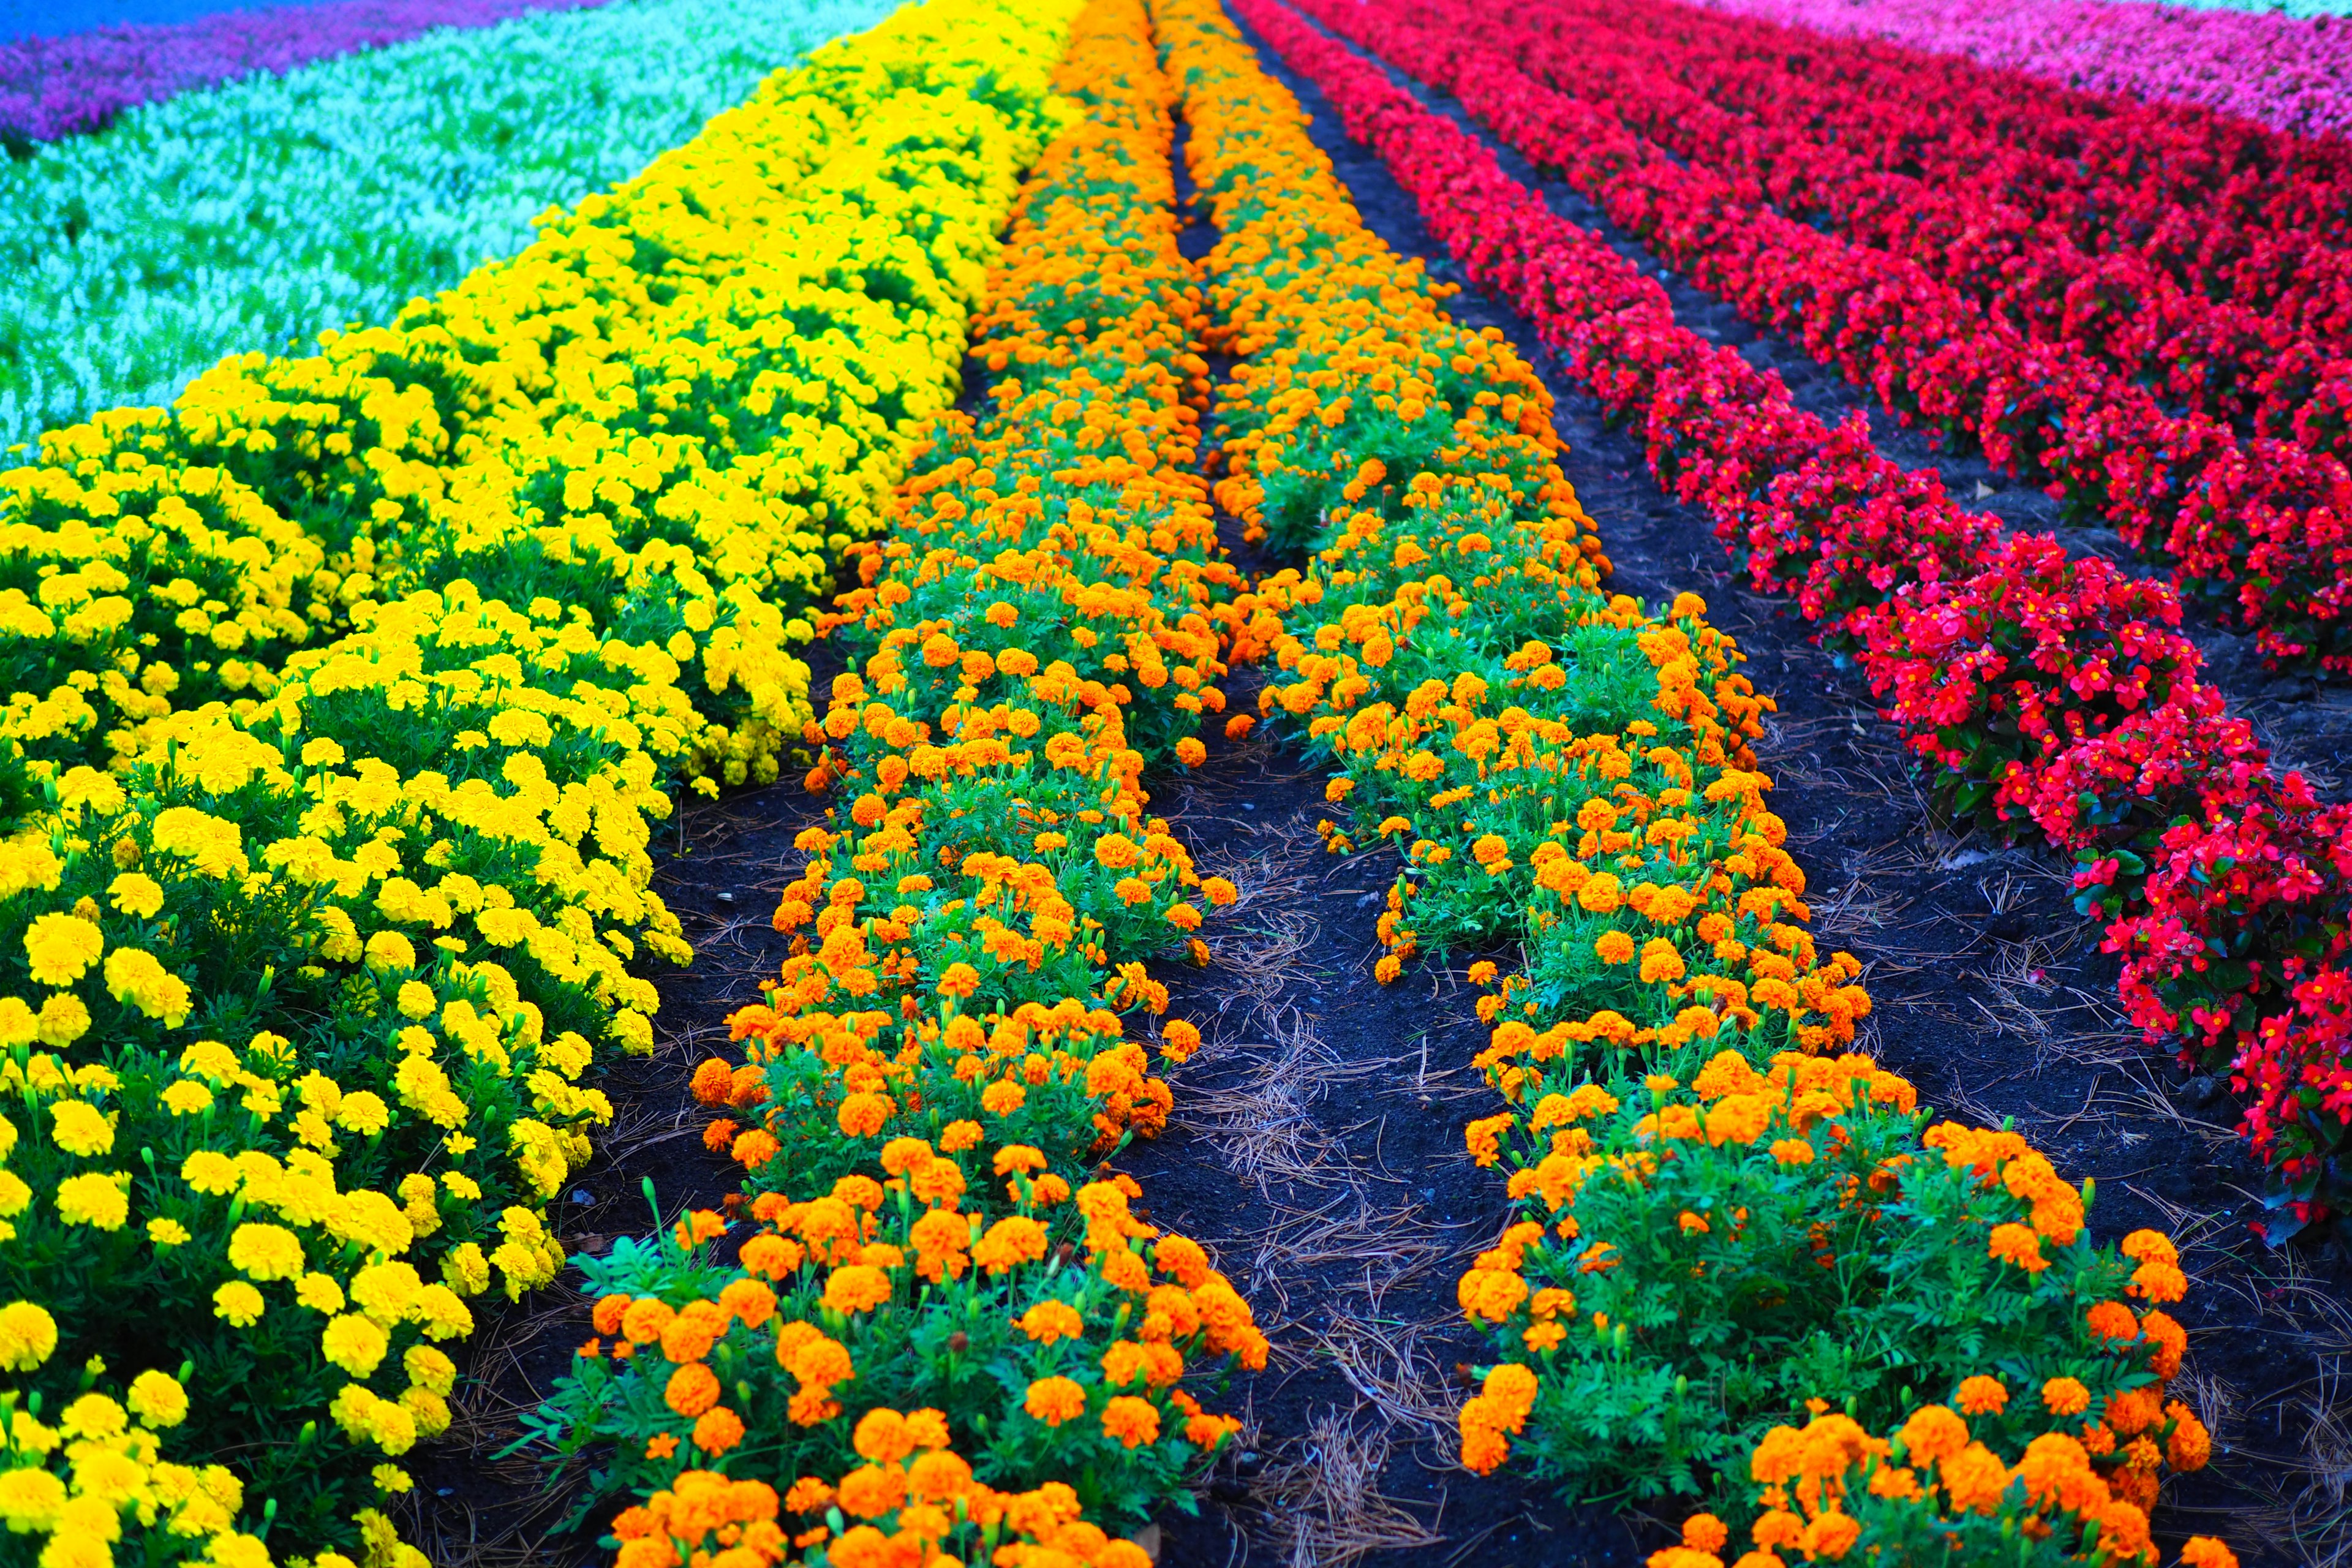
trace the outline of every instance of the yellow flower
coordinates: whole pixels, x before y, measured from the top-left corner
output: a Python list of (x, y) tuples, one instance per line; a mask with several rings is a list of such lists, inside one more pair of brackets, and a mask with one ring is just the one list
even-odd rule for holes
[(183, 1385), (174, 1378), (159, 1371), (151, 1370), (141, 1373), (133, 1381), (128, 1392), (127, 1402), (131, 1412), (152, 1427), (167, 1428), (182, 1424), (189, 1411), (189, 1399)]
[(150, 918), (159, 912), (164, 901), (164, 892), (161, 884), (152, 878), (139, 872), (125, 872), (116, 877), (109, 886), (110, 900), (118, 911), (141, 919)]
[(118, 948), (106, 957), (104, 972), (109, 993), (124, 1005), (133, 1006), (149, 1017), (163, 1020), (167, 1027), (177, 1027), (185, 1018), (192, 1005), (192, 990), (183, 979), (169, 971), (152, 954), (137, 948)]
[(356, 1376), (365, 1376), (373, 1373), (389, 1349), (389, 1337), (384, 1329), (364, 1315), (346, 1314), (332, 1318), (321, 1336), (322, 1352), (328, 1361)]
[(24, 941), (30, 963), (31, 978), (37, 984), (51, 986), (67, 986), (78, 982), (100, 955), (104, 946), (103, 935), (95, 924), (74, 914), (50, 913), (37, 917), (28, 927)]
[(295, 1279), (305, 1271), (305, 1259), (300, 1239), (290, 1230), (267, 1223), (248, 1222), (240, 1226), (231, 1237), (227, 1251), (229, 1263), (249, 1278), (257, 1280)]
[(16, 1372), (31, 1371), (44, 1363), (56, 1350), (59, 1333), (55, 1321), (47, 1310), (30, 1301), (18, 1300), (0, 1308), (0, 1369)]
[(67, 1178), (58, 1187), (58, 1205), (60, 1216), (69, 1224), (79, 1224), (110, 1232), (121, 1228), (127, 1221), (129, 1209), (127, 1193), (130, 1179), (127, 1173), (91, 1173)]
[(166, 1248), (185, 1245), (191, 1238), (191, 1234), (184, 1225), (175, 1220), (161, 1217), (149, 1220), (146, 1226), (146, 1232), (153, 1245)]
[(183, 1163), (180, 1173), (183, 1180), (195, 1192), (209, 1195), (224, 1195), (237, 1189), (243, 1180), (236, 1163), (226, 1155), (215, 1150), (200, 1150), (190, 1154)]
[(193, 1079), (179, 1079), (166, 1089), (160, 1098), (163, 1104), (176, 1117), (200, 1114), (210, 1108), (214, 1100), (212, 1093), (204, 1084)]
[(76, 1100), (57, 1101), (51, 1108), (51, 1138), (58, 1147), (72, 1154), (85, 1158), (110, 1152), (114, 1142), (114, 1129), (108, 1117), (88, 1102)]
[(264, 1311), (264, 1300), (258, 1290), (246, 1281), (235, 1280), (219, 1287), (214, 1294), (215, 1315), (226, 1321), (234, 1327), (245, 1328), (258, 1321)]

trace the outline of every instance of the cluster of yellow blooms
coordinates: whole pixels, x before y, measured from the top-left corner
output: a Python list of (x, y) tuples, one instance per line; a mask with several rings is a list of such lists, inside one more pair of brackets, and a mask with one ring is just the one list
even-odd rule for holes
[[(331, 335), (312, 358), (236, 357), (197, 381), (172, 411), (122, 410), (46, 437), (37, 463), (0, 476), (0, 739), (29, 805), (0, 847), (0, 947), (20, 956), (0, 998), (0, 1300), (11, 1426), (0, 1510), (56, 1564), (142, 1561), (421, 1563), (369, 1503), (410, 1485), (393, 1459), (446, 1426), (454, 1367), (437, 1344), (471, 1331), (467, 1296), (551, 1280), (564, 1256), (544, 1215), (613, 1107), (583, 1079), (601, 1043), (649, 1049), (656, 993), (627, 963), (691, 956), (650, 884), (649, 842), (674, 785), (770, 777), (810, 716), (799, 643), (842, 548), (873, 531), (920, 427), (949, 403), (986, 259), (1027, 164), (1070, 115), (1048, 84), (1075, 7), (929, 0), (779, 75), (638, 178), (548, 217), (532, 247), (379, 327)], [(180, 1368), (184, 1420), (121, 1422), (104, 1373), (75, 1342), (144, 1342)], [(173, 1465), (173, 1451), (237, 1454), (236, 1479)], [(274, 1520), (268, 1550), (236, 1526), (266, 1496)]]

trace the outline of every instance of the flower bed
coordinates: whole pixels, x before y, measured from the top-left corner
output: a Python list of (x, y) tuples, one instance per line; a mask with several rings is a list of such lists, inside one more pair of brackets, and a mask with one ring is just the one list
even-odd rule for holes
[(324, 330), (390, 320), (413, 300), (453, 286), (487, 258), (509, 258), (532, 241), (534, 219), (633, 176), (810, 47), (879, 18), (870, 0), (811, 8), (772, 0), (740, 7), (707, 0), (635, 0), (616, 6), (542, 13), (188, 94), (104, 131), (0, 163), (0, 268), (12, 280), (0, 303), (0, 449), (114, 406), (173, 402), (192, 378), (229, 353), (309, 344)]
[[(0, 132), (36, 142), (100, 128), (126, 109), (257, 72), (283, 73), (312, 61), (401, 42), (434, 29), (485, 26), (531, 10), (562, 8), (566, 0), (332, 0), (327, 4), (241, 9), (175, 25), (107, 27), (54, 37), (33, 36), (0, 44)], [(595, 5), (601, 0), (568, 0), (571, 5)]]
[(2352, 68), (2345, 30), (2332, 23), (2272, 14), (2189, 14), (2151, 0), (1905, 0), (1860, 5), (1849, 0), (1704, 0), (1706, 4), (1788, 25), (1889, 40), (1911, 49), (1961, 54), (1991, 66), (2084, 89), (2199, 106), (2288, 132), (2340, 137), (2352, 130), (2352, 109), (2341, 88)]
[[(623, 967), (632, 955), (688, 956), (649, 881), (648, 836), (675, 786), (772, 770), (809, 711), (785, 626), (898, 469), (917, 421), (945, 403), (980, 260), (1059, 110), (1046, 86), (1072, 13), (964, 0), (912, 10), (779, 78), (635, 182), (584, 202), (521, 258), (308, 361), (232, 360), (166, 416), (138, 410), (52, 435), (40, 465), (5, 476), (17, 825), (0, 858), (1, 1047), (8, 1094), (0, 1349), (18, 1420), (1, 1488), (11, 1527), (64, 1562), (134, 1550), (147, 1562), (415, 1562), (374, 1504), (408, 1486), (398, 1456), (445, 1424), (454, 1366), (439, 1345), (470, 1330), (467, 1296), (545, 1283), (563, 1261), (541, 1215), (613, 1109), (582, 1078), (603, 1047), (647, 1047), (655, 988)], [(761, 323), (781, 311), (865, 334), (862, 353), (786, 353)], [(818, 281), (852, 255), (871, 294)]]
[[(1532, 319), (1616, 417), (1642, 422), (1659, 480), (1707, 509), (1759, 586), (1789, 590), (1825, 635), (1853, 647), (1951, 810), (2016, 833), (2029, 821), (2077, 859), (2077, 907), (2109, 920), (2105, 946), (2124, 955), (2123, 996), (2148, 1037), (2229, 1072), (2251, 1101), (2242, 1128), (2281, 1176), (2279, 1236), (2289, 1234), (2333, 1196), (2329, 1160), (2347, 1142), (2351, 1077), (2336, 1006), (2352, 883), (2335, 852), (2347, 813), (2318, 805), (2299, 776), (2268, 773), (2262, 746), (2194, 677), (2193, 652), (2171, 631), (2178, 607), (2090, 562), (2061, 566), (2043, 541), (2001, 541), (1986, 520), (1958, 511), (1931, 476), (1910, 475), (1873, 453), (1860, 429), (1827, 430), (1730, 350), (1714, 349), (1675, 323), (1661, 289), (1499, 172), (1489, 153), (1374, 75), (1339, 97), (1354, 133), (1377, 141), (1444, 243)], [(2231, 860), (2237, 892), (2216, 899), (2204, 881), (2247, 820), (2268, 824), (2253, 863)]]
[[(706, 1140), (740, 1162), (752, 1236), (727, 1265), (702, 1246), (728, 1222), (697, 1215), (667, 1243), (624, 1247), (587, 1266), (596, 1335), (536, 1426), (557, 1452), (614, 1445), (597, 1489), (649, 1500), (617, 1519), (624, 1563), (679, 1563), (700, 1542), (675, 1521), (681, 1500), (723, 1475), (796, 1480), (760, 1506), (837, 1563), (996, 1544), (1000, 1523), (1089, 1563), (1141, 1564), (1140, 1550), (1108, 1536), (1173, 1500), (1236, 1424), (1206, 1413), (1180, 1380), (1223, 1362), (1261, 1367), (1267, 1348), (1244, 1303), (1195, 1243), (1142, 1223), (1139, 1186), (1099, 1163), (1162, 1125), (1171, 1097), (1123, 1021), (1162, 1014), (1168, 995), (1141, 961), (1187, 940), (1232, 886), (1199, 876), (1139, 787), (1145, 767), (1203, 754), (1193, 731), (1223, 706), (1213, 595), (1240, 582), (1219, 554), (1195, 447), (1203, 394), (1201, 296), (1174, 241), (1171, 102), (1140, 0), (1096, 0), (1055, 80), (1087, 116), (1045, 152), (975, 320), (975, 353), (996, 377), (977, 426), (955, 418), (893, 501), (889, 536), (852, 549), (861, 584), (826, 620), (853, 656), (809, 742), (825, 748), (811, 781), (845, 803), (800, 839), (810, 858), (776, 911), (796, 949), (761, 1004), (731, 1020), (746, 1059), (705, 1061), (693, 1088), (717, 1110)], [(877, 1468), (904, 1457), (900, 1426), (923, 1429), (934, 1477), (953, 1476), (954, 1515), (917, 1510)], [(1181, 1062), (1200, 1035), (1175, 1019), (1158, 1027), (1161, 1057)]]
[[(2129, 543), (2171, 563), (2183, 591), (2247, 628), (2273, 661), (2352, 669), (2352, 635), (2342, 583), (2352, 562), (2352, 478), (2336, 458), (2262, 437), (2243, 445), (2217, 419), (2169, 416), (2147, 390), (2098, 363), (2072, 341), (2030, 341), (1906, 257), (1845, 242), (1763, 207), (1759, 167), (1743, 153), (1735, 175), (1675, 161), (1601, 107), (1544, 89), (1458, 25), (1436, 32), (1405, 23), (1394, 7), (1347, 4), (1320, 6), (1318, 13), (1453, 92), (1512, 145), (1564, 175), (1659, 254), (1764, 326), (1786, 331), (1910, 421), (1977, 444), (1997, 463), (2042, 476), (2073, 510), (2111, 522)], [(1672, 125), (1678, 151), (1752, 144), (1752, 130), (1706, 123), (1679, 89), (1655, 94), (1622, 77), (1616, 94), (1601, 96), (1639, 125)], [(2029, 272), (2021, 287), (2045, 286)]]
[[(1422, 948), (1515, 941), (1525, 969), (1475, 965), (1494, 1040), (1479, 1061), (1509, 1108), (1467, 1130), (1480, 1164), (1506, 1164), (1523, 1215), (1462, 1279), (1460, 1300), (1496, 1353), (1461, 1418), (1465, 1464), (1489, 1470), (1517, 1448), (1572, 1497), (1717, 1489), (1761, 1545), (1843, 1552), (1834, 1496), (1814, 1487), (1801, 1502), (1761, 1459), (1759, 1495), (1738, 1486), (1738, 1460), (1788, 1442), (1769, 1423), (1811, 1391), (1906, 1442), (1916, 1465), (1966, 1453), (1971, 1505), (2059, 1541), (2139, 1553), (2160, 1464), (2202, 1465), (2206, 1438), (2187, 1407), (2159, 1397), (2186, 1339), (2160, 1308), (2185, 1289), (2168, 1240), (2144, 1231), (2117, 1252), (2088, 1242), (2079, 1194), (2014, 1135), (1927, 1122), (1906, 1083), (1839, 1047), (1868, 1008), (1852, 958), (1815, 952), (1795, 866), (1746, 746), (1766, 708), (1691, 595), (1657, 618), (1597, 588), (1606, 563), (1554, 463), (1548, 397), (1499, 339), (1444, 321), (1434, 288), (1367, 234), (1271, 83), (1252, 68), (1200, 68), (1192, 163), (1226, 238), (1208, 262), (1211, 289), (1243, 347), (1275, 340), (1296, 348), (1237, 373), (1218, 405), (1232, 472), (1220, 499), (1310, 563), (1257, 584), (1251, 617), (1280, 616), (1262, 712), (1332, 757), (1349, 823), (1326, 826), (1335, 853), (1388, 838), (1405, 860), (1380, 924), (1385, 980)], [(1279, 50), (1346, 93), (1343, 58), (1270, 5), (1238, 7)], [(1932, 1473), (1867, 1525), (1883, 1542), (1942, 1522)], [(1164, 13), (1244, 59), (1237, 35), (1204, 6), (1170, 0)], [(1693, 1551), (1726, 1542), (1711, 1515), (1693, 1525)]]

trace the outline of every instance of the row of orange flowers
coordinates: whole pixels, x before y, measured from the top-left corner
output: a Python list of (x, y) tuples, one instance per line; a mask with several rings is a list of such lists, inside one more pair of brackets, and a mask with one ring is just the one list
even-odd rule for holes
[[(1286, 94), (1264, 75), (1211, 0), (1165, 0), (1160, 9), (1188, 85), (1193, 171), (1225, 237), (1207, 265), (1211, 300), (1238, 350), (1280, 341), (1286, 352), (1238, 369), (1217, 410), (1231, 470), (1219, 499), (1307, 565), (1260, 584), (1235, 612), (1283, 668), (1260, 708), (1333, 761), (1331, 849), (1388, 846), (1403, 862), (1380, 924), (1384, 980), (1424, 949), (1496, 952), (1471, 966), (1493, 1040), (1479, 1060), (1507, 1108), (1467, 1130), (1472, 1154), (1507, 1171), (1514, 1220), (1462, 1279), (1461, 1304), (1493, 1356), (1461, 1418), (1465, 1462), (1482, 1471), (1515, 1458), (1574, 1498), (1709, 1495), (1667, 1568), (1694, 1568), (1748, 1531), (1747, 1567), (1948, 1542), (2041, 1561), (2154, 1558), (2147, 1518), (2163, 1468), (2201, 1466), (2210, 1440), (2187, 1405), (2163, 1397), (2187, 1338), (2163, 1309), (2187, 1289), (2170, 1241), (2151, 1230), (2096, 1247), (2085, 1217), (2093, 1201), (2015, 1134), (1934, 1121), (1908, 1083), (1849, 1048), (1870, 1004), (1854, 958), (1816, 951), (1798, 867), (1748, 746), (1769, 709), (1692, 595), (1658, 615), (1601, 591), (1608, 563), (1559, 471), (1545, 389), (1497, 335), (1462, 329), (1438, 309), (1446, 293), (1366, 231)], [(2197, 1542), (2190, 1560), (2218, 1564), (2227, 1549)]]
[[(702, 1563), (1078, 1563), (1139, 1568), (1143, 1552), (1116, 1534), (1171, 1500), (1234, 1428), (1184, 1385), (1267, 1353), (1247, 1305), (1195, 1243), (1147, 1223), (1138, 1185), (1107, 1162), (1163, 1123), (1171, 1098), (1129, 1026), (1162, 1017), (1168, 994), (1142, 961), (1170, 949), (1208, 956), (1194, 930), (1234, 889), (1197, 870), (1139, 784), (1148, 764), (1203, 755), (1194, 730), (1224, 706), (1214, 596), (1240, 581), (1218, 553), (1196, 447), (1206, 384), (1200, 293), (1174, 239), (1171, 87), (1139, 0), (1094, 0), (1055, 80), (1086, 117), (1050, 147), (1025, 187), (974, 327), (975, 353), (993, 379), (978, 419), (952, 418), (893, 500), (886, 538), (851, 548), (859, 580), (823, 627), (851, 657), (806, 740), (821, 757), (808, 782), (838, 803), (798, 840), (806, 860), (774, 916), (793, 949), (761, 1003), (731, 1020), (743, 1059), (704, 1061), (693, 1089), (715, 1112), (706, 1141), (741, 1165), (748, 1239), (715, 1213), (588, 1264), (595, 1331), (538, 1426), (560, 1452), (614, 1445), (602, 1489), (636, 1495), (613, 1527), (625, 1568)], [(1181, 1061), (1200, 1042), (1192, 1025), (1159, 1022), (1160, 1054)]]

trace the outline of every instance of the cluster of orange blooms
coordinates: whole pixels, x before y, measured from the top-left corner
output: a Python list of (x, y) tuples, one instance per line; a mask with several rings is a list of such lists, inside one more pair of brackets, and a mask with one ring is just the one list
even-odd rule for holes
[[(1911, 1538), (1958, 1549), (1962, 1540), (1953, 1528), (1976, 1518), (2017, 1529), (2028, 1543), (2050, 1542), (2063, 1560), (2142, 1563), (2153, 1568), (2159, 1560), (2146, 1512), (2154, 1492), (2137, 1498), (2093, 1466), (2094, 1447), (2057, 1432), (2033, 1438), (2013, 1466), (1972, 1437), (1968, 1417), (2000, 1410), (2009, 1394), (1999, 1379), (1977, 1375), (1961, 1383), (1956, 1404), (1921, 1406), (1890, 1438), (1874, 1437), (1846, 1415), (1817, 1410), (1804, 1427), (1775, 1426), (1754, 1450), (1749, 1468), (1764, 1509), (1748, 1531), (1754, 1548), (1738, 1558), (1734, 1568), (1781, 1568), (1791, 1553), (1811, 1562), (1880, 1555)], [(1682, 1544), (1652, 1554), (1648, 1568), (1721, 1568), (1730, 1532), (1718, 1518), (1702, 1513), (1685, 1521)], [(2147, 1443), (2136, 1434), (2158, 1423), (2156, 1394), (2137, 1389), (2111, 1400), (2107, 1423), (2116, 1436)], [(2202, 1465), (2205, 1435), (2184, 1406), (2175, 1405), (2174, 1463), (2183, 1469)], [(2182, 1552), (2183, 1568), (2236, 1568), (2236, 1557), (2217, 1539), (2192, 1536)]]
[[(1000, 1492), (975, 1481), (970, 1464), (951, 1450), (946, 1423), (937, 1411), (876, 1408), (860, 1419), (854, 1436), (856, 1451), (867, 1463), (845, 1475), (837, 1488), (804, 1478), (782, 1496), (765, 1483), (689, 1469), (644, 1504), (623, 1511), (613, 1526), (621, 1544), (614, 1568), (769, 1568), (821, 1543), (831, 1568), (940, 1568), (950, 1547), (979, 1546), (1000, 1568), (1148, 1568), (1150, 1560), (1142, 1549), (1082, 1520), (1076, 1493), (1061, 1482), (1018, 1493)], [(785, 1515), (819, 1516), (830, 1508), (856, 1521), (835, 1537), (824, 1523), (795, 1531), (783, 1522)]]
[[(945, 1290), (1013, 1303), (1013, 1345), (1047, 1348), (1118, 1325), (1099, 1360), (1034, 1378), (1006, 1416), (1060, 1433), (1093, 1408), (1100, 1437), (1129, 1451), (1160, 1441), (1168, 1406), (1193, 1449), (1213, 1450), (1235, 1428), (1174, 1385), (1195, 1353), (1264, 1366), (1268, 1347), (1246, 1304), (1195, 1243), (1142, 1223), (1128, 1176), (1074, 1182), (1078, 1159), (1162, 1127), (1171, 1100), (1120, 1015), (1164, 1013), (1169, 996), (1139, 960), (1174, 942), (1205, 963), (1202, 913), (1235, 899), (1231, 882), (1201, 875), (1140, 787), (1148, 762), (1203, 758), (1194, 728), (1224, 709), (1217, 592), (1241, 581), (1220, 555), (1196, 451), (1206, 379), (1198, 287), (1174, 240), (1171, 103), (1140, 0), (1095, 0), (1079, 21), (1055, 85), (1085, 111), (1033, 174), (974, 323), (977, 355), (998, 378), (980, 422), (946, 417), (932, 452), (890, 501), (888, 538), (852, 549), (860, 578), (823, 627), (858, 650), (804, 738), (820, 754), (807, 782), (841, 804), (797, 843), (809, 860), (781, 897), (773, 923), (793, 944), (765, 1000), (730, 1021), (745, 1060), (703, 1062), (693, 1092), (720, 1114), (705, 1135), (746, 1167), (752, 1188), (809, 1182), (810, 1162), (874, 1165), (813, 1197), (757, 1190), (739, 1280), (663, 1320), (646, 1300), (607, 1300), (596, 1320), (620, 1357), (656, 1344), (671, 1364), (665, 1395), (708, 1465), (739, 1434), (722, 1415), (721, 1387), (695, 1353), (746, 1324), (791, 1381), (786, 1416), (803, 1429), (852, 1415), (863, 1467), (833, 1484), (805, 1477), (781, 1498), (693, 1470), (620, 1521), (625, 1568), (768, 1563), (817, 1547), (836, 1568), (934, 1563), (977, 1547), (1002, 1568), (1140, 1568), (1142, 1553), (1084, 1521), (1069, 1486), (1007, 1495), (976, 1483), (940, 1412), (856, 1409), (862, 1357), (917, 1353), (890, 1321)], [(1193, 1026), (1170, 1019), (1158, 1029), (1162, 1055), (1180, 1062), (1201, 1043)]]

